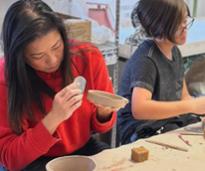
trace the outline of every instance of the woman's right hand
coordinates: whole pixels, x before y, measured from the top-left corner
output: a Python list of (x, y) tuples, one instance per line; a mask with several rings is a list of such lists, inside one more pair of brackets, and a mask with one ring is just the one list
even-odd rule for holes
[(60, 123), (67, 119), (71, 117), (74, 111), (81, 106), (82, 102), (82, 98), (83, 96), (82, 92), (79, 88), (75, 83), (72, 83), (64, 88), (55, 95), (52, 106), (51, 110), (43, 120), (43, 122), (44, 124), (51, 134), (53, 133)]
[(52, 108), (50, 112), (51, 113), (55, 116), (53, 117), (59, 117), (59, 119), (63, 121), (67, 119), (72, 115), (75, 110), (81, 106), (82, 100), (83, 95), (81, 91), (75, 83), (73, 83), (67, 86), (55, 95), (53, 102), (53, 104)]

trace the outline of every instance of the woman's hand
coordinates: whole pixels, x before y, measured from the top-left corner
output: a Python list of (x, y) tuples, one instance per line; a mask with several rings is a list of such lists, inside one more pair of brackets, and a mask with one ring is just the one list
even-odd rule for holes
[(51, 114), (52, 112), (54, 116), (59, 117), (59, 119), (63, 121), (71, 117), (71, 116), (76, 109), (80, 107), (82, 103), (82, 99), (83, 95), (81, 91), (75, 83), (73, 83), (67, 86), (55, 95), (53, 102), (53, 107), (52, 105)]
[(51, 134), (55, 131), (59, 124), (65, 120), (71, 117), (74, 111), (81, 106), (82, 102), (82, 98), (83, 96), (82, 92), (75, 83), (72, 83), (64, 88), (59, 92), (55, 95), (52, 106), (51, 110), (43, 120), (43, 122), (44, 124)]
[(96, 105), (97, 107), (97, 118), (100, 122), (104, 122), (109, 121), (112, 115), (112, 113), (117, 111), (120, 109), (116, 108), (108, 107), (100, 105)]

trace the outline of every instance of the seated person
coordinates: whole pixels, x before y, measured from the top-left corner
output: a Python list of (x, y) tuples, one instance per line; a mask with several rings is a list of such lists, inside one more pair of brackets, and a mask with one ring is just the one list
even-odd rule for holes
[[(113, 92), (112, 84), (103, 58), (98, 49), (89, 43), (84, 43), (68, 40), (65, 28), (61, 19), (52, 11), (50, 7), (40, 0), (20, 0), (13, 3), (6, 13), (3, 25), (4, 58), (0, 59), (0, 160), (0, 164), (9, 170), (14, 171), (22, 170), (27, 171), (44, 171), (47, 162), (56, 157), (66, 155), (93, 155), (109, 147), (105, 143), (98, 141), (91, 137), (93, 132), (103, 133), (109, 131), (115, 123), (116, 117), (116, 109), (103, 106), (96, 106), (88, 101), (86, 97), (89, 89), (96, 89), (111, 92)], [(77, 84), (73, 80), (78, 76), (83, 76), (87, 81), (86, 87), (83, 93)]]
[[(132, 22), (137, 25), (135, 22), (139, 20), (146, 33), (150, 38), (145, 40), (140, 45), (126, 64), (120, 82), (119, 91), (119, 95), (129, 98), (130, 102), (125, 108), (120, 110), (118, 114), (118, 125), (121, 142), (123, 144), (129, 143), (141, 138), (143, 138), (168, 131), (193, 123), (200, 121), (200, 115), (205, 113), (205, 97), (193, 98), (189, 95), (184, 77), (184, 73), (182, 57), (177, 45), (182, 45), (186, 42), (187, 34), (187, 30), (192, 24), (193, 20), (190, 16), (189, 10), (184, 0), (140, 0), (132, 12)], [(189, 113), (196, 113), (194, 114), (187, 114)]]

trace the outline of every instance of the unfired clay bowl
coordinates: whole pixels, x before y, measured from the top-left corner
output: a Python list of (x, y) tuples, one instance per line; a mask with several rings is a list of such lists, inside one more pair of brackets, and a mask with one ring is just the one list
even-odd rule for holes
[(124, 97), (113, 94), (108, 92), (97, 90), (88, 90), (88, 92), (87, 99), (91, 102), (97, 105), (101, 105), (106, 107), (119, 108), (117, 109), (122, 108), (128, 103), (128, 99), (124, 98)]
[(94, 171), (96, 167), (96, 165), (94, 161), (90, 158), (85, 156), (65, 156), (63, 157), (59, 157), (55, 159), (52, 160), (46, 164), (46, 170), (49, 171)]

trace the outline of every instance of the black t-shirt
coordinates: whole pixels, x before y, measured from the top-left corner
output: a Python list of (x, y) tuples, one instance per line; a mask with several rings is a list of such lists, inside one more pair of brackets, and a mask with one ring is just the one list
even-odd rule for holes
[(182, 90), (183, 84), (184, 73), (183, 64), (182, 58), (180, 52), (177, 47), (174, 47), (172, 51), (172, 60), (167, 59), (161, 52), (153, 40), (147, 40), (140, 45), (133, 55), (128, 61), (125, 66), (120, 82), (119, 91), (119, 95), (126, 97), (129, 101), (125, 108), (121, 109), (119, 112), (118, 122), (120, 127), (120, 133), (124, 136), (130, 132), (138, 126), (145, 123), (146, 121), (139, 120), (135, 120), (132, 116), (131, 107), (131, 101), (132, 91), (134, 87), (140, 87), (144, 88), (148, 90), (152, 93), (152, 99), (160, 101), (173, 101), (181, 99)]

